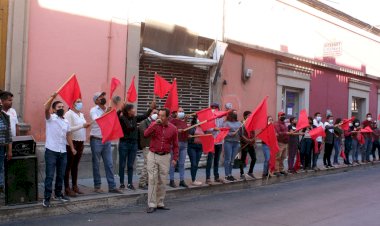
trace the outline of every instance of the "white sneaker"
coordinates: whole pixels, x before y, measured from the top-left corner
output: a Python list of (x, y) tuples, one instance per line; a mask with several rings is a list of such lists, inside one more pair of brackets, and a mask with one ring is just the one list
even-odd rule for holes
[(195, 186), (201, 186), (202, 184), (203, 183), (199, 181), (196, 181), (192, 182), (192, 185)]

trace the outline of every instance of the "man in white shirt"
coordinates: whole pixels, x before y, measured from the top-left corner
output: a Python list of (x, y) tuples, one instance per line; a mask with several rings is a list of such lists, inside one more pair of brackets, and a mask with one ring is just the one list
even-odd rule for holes
[(93, 174), (94, 180), (94, 192), (101, 193), (105, 192), (101, 188), (101, 178), (99, 170), (100, 166), (100, 159), (102, 158), (103, 160), (109, 192), (112, 193), (123, 193), (118, 189), (117, 189), (114, 177), (113, 162), (112, 155), (111, 142), (102, 143), (102, 136), (101, 131), (99, 126), (95, 120), (100, 117), (105, 113), (110, 110), (106, 106), (105, 92), (98, 92), (93, 95), (93, 100), (96, 105), (90, 111), (90, 117), (93, 122), (91, 127), (90, 136), (90, 143), (92, 155)]
[[(56, 198), (63, 202), (69, 201), (69, 198), (63, 195), (62, 191), (67, 160), (66, 145), (67, 143), (70, 147), (72, 152), (75, 156), (76, 152), (73, 145), (71, 132), (69, 122), (64, 117), (64, 106), (62, 102), (58, 101), (52, 102), (58, 94), (54, 93), (45, 106), (46, 131), (45, 158), (46, 172), (45, 181), (45, 187), (43, 205), (45, 207), (49, 207), (52, 191), (52, 185), (55, 172), (57, 172), (55, 180), (55, 187), (54, 192)], [(52, 107), (53, 114), (49, 113)]]
[(10, 120), (12, 136), (16, 136), (16, 126), (18, 122), (18, 119), (16, 111), (12, 107), (13, 99), (13, 95), (11, 92), (5, 91), (0, 94), (0, 98), (3, 104), (3, 112), (4, 112), (9, 116)]
[[(321, 149), (322, 144), (323, 140), (321, 136), (320, 136), (316, 138), (316, 142), (318, 142), (318, 150), (314, 150), (313, 152), (312, 163), (312, 169), (315, 170), (320, 170), (317, 166), (317, 160), (318, 160)], [(323, 127), (324, 129), (324, 124), (322, 121), (321, 113), (320, 112), (316, 112), (314, 115), (313, 124), (314, 127)]]

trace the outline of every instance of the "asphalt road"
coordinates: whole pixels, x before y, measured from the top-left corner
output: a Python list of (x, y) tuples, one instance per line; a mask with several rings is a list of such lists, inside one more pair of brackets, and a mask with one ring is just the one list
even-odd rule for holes
[(262, 187), (255, 189), (234, 191), (206, 196), (200, 196), (189, 199), (170, 201), (165, 204), (172, 209), (168, 211), (157, 211), (152, 214), (145, 213), (145, 206), (139, 206), (121, 209), (114, 209), (105, 211), (82, 214), (75, 214), (37, 219), (32, 219), (21, 222), (14, 222), (6, 225), (29, 225), (68, 225), (75, 226), (79, 225), (96, 226), (121, 225), (125, 226), (142, 225), (164, 225), (179, 226), (194, 225), (198, 226), (207, 225), (237, 225), (241, 226), (246, 225), (301, 226), (308, 225), (319, 226), (326, 225), (333, 226), (342, 225), (347, 226), (356, 225), (380, 225), (380, 167), (376, 167), (337, 174), (306, 179)]

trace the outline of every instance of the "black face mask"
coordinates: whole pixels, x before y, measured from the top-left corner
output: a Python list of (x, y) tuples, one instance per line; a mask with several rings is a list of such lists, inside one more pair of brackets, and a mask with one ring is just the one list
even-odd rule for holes
[(280, 121), (285, 121), (285, 116), (281, 116), (280, 119)]
[(105, 98), (101, 98), (100, 100), (100, 104), (103, 105), (107, 104), (106, 103), (106, 99)]
[(59, 117), (63, 117), (64, 115), (64, 109), (58, 109), (56, 112), (56, 113)]
[(232, 114), (232, 118), (237, 121), (238, 117), (237, 114)]

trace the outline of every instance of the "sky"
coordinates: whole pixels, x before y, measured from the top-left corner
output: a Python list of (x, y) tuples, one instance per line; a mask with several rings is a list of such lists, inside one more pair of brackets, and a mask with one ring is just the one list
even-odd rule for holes
[(319, 0), (322, 2), (328, 5), (346, 13), (354, 17), (372, 25), (377, 26), (380, 28), (380, 15), (379, 11), (380, 7), (380, 1), (376, 0)]

